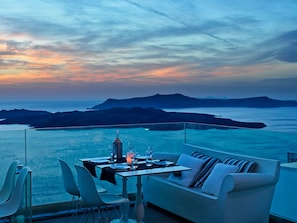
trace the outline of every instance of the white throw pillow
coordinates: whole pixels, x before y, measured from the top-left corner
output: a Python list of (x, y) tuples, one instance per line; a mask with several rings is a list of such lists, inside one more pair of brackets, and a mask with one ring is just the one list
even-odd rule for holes
[(212, 171), (204, 183), (202, 187), (202, 192), (217, 196), (219, 195), (220, 190), (223, 180), (228, 174), (237, 172), (237, 171), (239, 167), (234, 165), (230, 165), (219, 163), (217, 164), (216, 164)]
[(180, 175), (178, 175), (178, 176), (173, 173), (170, 174), (168, 178), (169, 181), (176, 183), (183, 186), (189, 187), (191, 184), (193, 180), (193, 178), (196, 174), (196, 173), (200, 171), (203, 164), (204, 164), (205, 160), (197, 158), (194, 157), (186, 154), (181, 154), (176, 163), (178, 165), (185, 166), (191, 168), (191, 170), (182, 171)]

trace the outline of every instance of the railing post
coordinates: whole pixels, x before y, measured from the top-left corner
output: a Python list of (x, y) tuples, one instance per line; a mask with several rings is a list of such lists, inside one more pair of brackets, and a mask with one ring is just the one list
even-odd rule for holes
[(25, 223), (32, 223), (32, 172), (30, 168), (28, 175), (27, 176), (25, 187), (26, 188), (25, 193), (25, 208), (24, 213), (25, 219)]
[(184, 143), (186, 143), (186, 121), (184, 124)]
[(25, 154), (25, 166), (27, 166), (27, 136), (26, 132), (27, 133), (25, 128), (24, 132), (25, 142), (24, 140), (25, 146), (24, 144)]

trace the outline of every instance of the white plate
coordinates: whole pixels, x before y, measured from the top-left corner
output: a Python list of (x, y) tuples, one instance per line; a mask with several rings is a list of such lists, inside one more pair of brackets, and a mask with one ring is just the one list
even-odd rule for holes
[(155, 164), (161, 166), (168, 166), (174, 164), (174, 162), (163, 160), (157, 160), (152, 162)]
[(93, 162), (98, 164), (102, 163), (106, 163), (109, 161), (105, 158), (92, 158), (87, 160), (90, 162)]
[(146, 156), (138, 156), (136, 157), (140, 160), (145, 160), (146, 158)]
[(131, 167), (126, 164), (111, 164), (110, 167), (111, 169), (120, 170), (127, 170)]

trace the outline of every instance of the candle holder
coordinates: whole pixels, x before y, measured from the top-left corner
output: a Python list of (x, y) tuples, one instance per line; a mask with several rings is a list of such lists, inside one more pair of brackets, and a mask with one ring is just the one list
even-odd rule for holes
[(129, 151), (128, 153), (127, 151), (126, 157), (126, 161), (128, 165), (132, 165), (133, 160), (135, 155), (133, 151)]

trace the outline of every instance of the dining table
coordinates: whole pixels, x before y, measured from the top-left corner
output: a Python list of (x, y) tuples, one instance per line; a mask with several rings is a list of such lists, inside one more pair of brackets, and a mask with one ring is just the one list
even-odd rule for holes
[(127, 182), (128, 178), (133, 177), (137, 177), (137, 181), (136, 186), (137, 190), (136, 195), (135, 205), (134, 207), (135, 219), (130, 219), (128, 215), (130, 203), (126, 203), (122, 204), (121, 207), (122, 214), (119, 219), (115, 219), (110, 222), (115, 223), (139, 223), (143, 222), (144, 217), (145, 213), (144, 203), (142, 197), (142, 176), (146, 175), (150, 175), (167, 173), (171, 173), (184, 171), (191, 170), (191, 168), (185, 166), (177, 165), (173, 162), (165, 160), (153, 160), (153, 165), (149, 166), (146, 165), (146, 161), (140, 159), (137, 164), (137, 167), (133, 167), (125, 162), (119, 163), (111, 163), (104, 157), (98, 157), (94, 158), (86, 158), (81, 160), (86, 168), (88, 168), (91, 173), (94, 177), (98, 177), (95, 168), (100, 168), (101, 170), (100, 180), (106, 180), (116, 185), (115, 179), (115, 175), (121, 176), (122, 180), (122, 196), (126, 198), (128, 197), (127, 186)]

